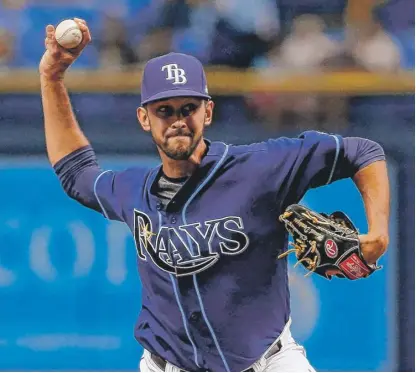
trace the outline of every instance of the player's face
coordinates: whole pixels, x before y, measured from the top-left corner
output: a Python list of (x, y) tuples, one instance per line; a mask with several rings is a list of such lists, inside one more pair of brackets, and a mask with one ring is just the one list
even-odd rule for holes
[(138, 118), (142, 126), (146, 131), (151, 132), (153, 140), (160, 150), (170, 158), (176, 160), (187, 160), (192, 154), (199, 143), (202, 139), (205, 127), (209, 125), (212, 119), (213, 105), (212, 101), (207, 101), (195, 98), (180, 97), (149, 103), (145, 108), (138, 108)]

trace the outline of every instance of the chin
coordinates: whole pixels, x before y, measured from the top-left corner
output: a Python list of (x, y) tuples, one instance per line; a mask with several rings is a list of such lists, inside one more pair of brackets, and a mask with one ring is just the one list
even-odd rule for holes
[(188, 146), (183, 146), (179, 145), (177, 146), (172, 146), (166, 147), (162, 149), (167, 156), (172, 159), (177, 160), (186, 160), (189, 158), (192, 153), (192, 147)]
[(185, 137), (177, 137), (169, 139), (170, 144), (165, 147), (165, 152), (170, 158), (178, 160), (185, 160), (189, 158), (193, 151), (192, 142), (192, 138), (183, 136)]
[(191, 153), (188, 149), (188, 151), (178, 150), (174, 150), (172, 151), (167, 151), (165, 152), (168, 157), (175, 160), (186, 160), (190, 158)]
[(185, 161), (189, 159), (190, 155), (189, 153), (175, 153), (177, 154), (172, 154), (170, 157), (171, 159), (179, 161)]

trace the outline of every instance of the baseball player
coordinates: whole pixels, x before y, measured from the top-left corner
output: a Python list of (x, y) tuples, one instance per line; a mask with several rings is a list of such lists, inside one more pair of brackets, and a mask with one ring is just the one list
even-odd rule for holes
[(89, 29), (83, 20), (75, 19), (83, 33), (83, 43), (69, 52), (59, 46), (54, 38), (54, 26), (46, 27), (46, 50), (39, 65), (47, 148), (49, 159), (67, 194), (89, 208), (96, 210), (106, 218), (125, 222), (130, 228), (136, 242), (138, 267), (142, 284), (142, 308), (134, 331), (136, 340), (145, 348), (139, 369), (146, 371), (315, 371), (307, 359), (303, 347), (296, 343), (290, 333), (290, 311), (287, 260), (275, 258), (287, 249), (288, 234), (277, 218), (290, 204), (297, 203), (308, 190), (351, 176), (362, 194), (368, 219), (369, 232), (359, 237), (363, 257), (370, 266), (385, 252), (388, 242), (389, 192), (385, 158), (382, 148), (376, 143), (362, 138), (349, 138), (312, 131), (305, 132), (297, 138), (279, 138), (249, 145), (237, 146), (206, 140), (203, 130), (212, 123), (214, 104), (209, 95), (203, 68), (198, 60), (188, 55), (172, 53), (149, 60), (144, 69), (141, 91), (141, 105), (137, 110), (138, 120), (143, 130), (150, 133), (161, 158), (161, 165), (154, 168), (133, 167), (122, 171), (103, 170), (99, 167), (93, 150), (76, 121), (64, 83), (65, 72), (91, 40)]

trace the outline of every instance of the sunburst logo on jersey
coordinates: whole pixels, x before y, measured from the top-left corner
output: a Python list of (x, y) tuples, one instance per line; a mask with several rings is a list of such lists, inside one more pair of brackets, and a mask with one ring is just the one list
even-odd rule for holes
[(142, 236), (144, 239), (144, 243), (146, 250), (149, 242), (150, 242), (151, 245), (151, 241), (150, 241), (152, 236), (156, 235), (156, 234), (150, 231), (149, 224), (143, 224), (145, 223), (141, 224), (141, 230)]

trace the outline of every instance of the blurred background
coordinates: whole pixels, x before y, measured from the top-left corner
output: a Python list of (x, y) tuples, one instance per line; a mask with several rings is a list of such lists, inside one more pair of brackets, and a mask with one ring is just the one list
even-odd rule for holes
[[(389, 252), (381, 260), (384, 269), (367, 280), (355, 282), (321, 280), (315, 276), (305, 279), (302, 270), (290, 270), (295, 338), (305, 345), (312, 364), (320, 371), (414, 371), (414, 294), (414, 226), (414, 164), (415, 156), (414, 67), (415, 59), (414, 0), (0, 0), (0, 370), (34, 371), (69, 370), (108, 371), (137, 370), (142, 350), (133, 338), (133, 326), (141, 305), (140, 281), (136, 271), (134, 243), (126, 227), (118, 223), (108, 222), (96, 213), (83, 208), (64, 194), (46, 159), (37, 67), (44, 49), (44, 26), (75, 17), (86, 19), (92, 31), (93, 41), (69, 72), (66, 81), (78, 120), (92, 143), (104, 167), (123, 168), (132, 164), (156, 165), (158, 161), (151, 138), (137, 126), (135, 111), (140, 102), (141, 68), (149, 58), (171, 51), (194, 54), (206, 65), (210, 92), (216, 103), (215, 122), (206, 135), (209, 139), (235, 143), (247, 143), (280, 136), (295, 136), (308, 129), (370, 138), (382, 144), (388, 157), (392, 189), (391, 242)], [(320, 211), (345, 210), (362, 230), (366, 230), (364, 211), (358, 192), (349, 180), (307, 193), (303, 202)]]

